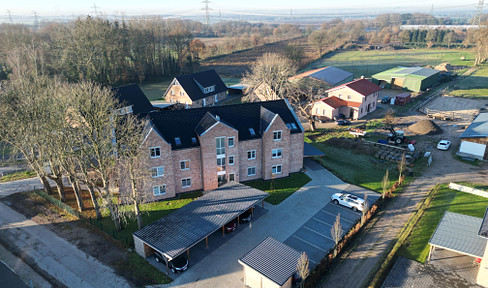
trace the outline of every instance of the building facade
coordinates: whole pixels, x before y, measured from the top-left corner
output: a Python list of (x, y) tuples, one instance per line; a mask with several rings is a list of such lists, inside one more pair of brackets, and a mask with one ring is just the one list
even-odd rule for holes
[(299, 172), (303, 166), (303, 129), (288, 102), (284, 100), (272, 101), (182, 110), (153, 112), (148, 115), (152, 126), (142, 146), (147, 152), (152, 175), (150, 183), (144, 187), (151, 187), (155, 200), (173, 197), (180, 193), (197, 190), (212, 190), (229, 181), (243, 182), (258, 179), (268, 180), (274, 178), (286, 177), (291, 173)]

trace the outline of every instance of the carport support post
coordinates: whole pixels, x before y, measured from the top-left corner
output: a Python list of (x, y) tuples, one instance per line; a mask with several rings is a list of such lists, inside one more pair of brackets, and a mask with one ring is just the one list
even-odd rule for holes
[(206, 248), (208, 248), (208, 236), (206, 236), (205, 240), (206, 238)]
[(262, 200), (262, 208), (264, 208), (264, 200)]
[(432, 252), (433, 248), (433, 245), (430, 245), (429, 254), (428, 255), (427, 262), (430, 262)]
[(240, 215), (238, 215), (237, 218), (238, 222), (237, 220), (237, 225), (239, 225), (240, 221)]
[(168, 259), (164, 256), (163, 255), (164, 262), (165, 260), (167, 274), (169, 275), (169, 263)]
[(224, 226), (222, 226), (222, 235), (225, 236)]
[(190, 261), (190, 257), (189, 248), (187, 251), (187, 255), (188, 261)]

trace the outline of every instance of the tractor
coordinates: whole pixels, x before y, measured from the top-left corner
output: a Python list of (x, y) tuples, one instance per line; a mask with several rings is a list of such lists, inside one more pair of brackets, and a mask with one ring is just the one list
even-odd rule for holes
[(404, 134), (404, 131), (394, 130), (393, 127), (390, 127), (389, 129), (390, 133), (387, 138), (388, 142), (389, 143), (393, 143), (397, 145), (404, 143), (406, 140), (406, 138)]

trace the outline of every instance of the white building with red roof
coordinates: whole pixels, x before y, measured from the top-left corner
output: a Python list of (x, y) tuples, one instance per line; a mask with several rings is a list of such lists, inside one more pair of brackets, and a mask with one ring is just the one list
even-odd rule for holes
[(366, 79), (359, 79), (327, 90), (328, 97), (319, 100), (312, 105), (312, 115), (318, 117), (324, 117), (328, 119), (340, 118), (342, 117), (356, 120), (361, 118), (375, 110), (377, 106), (378, 94), (381, 89), (382, 88)]

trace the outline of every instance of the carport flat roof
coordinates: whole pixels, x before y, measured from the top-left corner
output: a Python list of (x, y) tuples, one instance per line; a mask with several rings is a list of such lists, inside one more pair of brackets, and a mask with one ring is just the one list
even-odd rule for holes
[(169, 260), (173, 259), (180, 255), (211, 234), (259, 202), (266, 198), (269, 194), (248, 186), (234, 182), (230, 182), (213, 191), (208, 193), (170, 214), (135, 232), (133, 235), (160, 252)]
[(479, 258), (483, 257), (487, 241), (487, 239), (479, 236), (478, 233), (483, 219), (476, 217), (446, 211), (443, 216), (434, 233), (429, 242), (430, 245), (442, 248), (463, 254)]
[(304, 142), (304, 157), (324, 156), (326, 155), (321, 151), (310, 144), (306, 142)]

